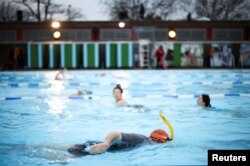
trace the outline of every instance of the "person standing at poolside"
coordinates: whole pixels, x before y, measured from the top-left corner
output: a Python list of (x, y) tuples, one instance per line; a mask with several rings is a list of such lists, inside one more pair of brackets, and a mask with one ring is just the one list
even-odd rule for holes
[(210, 100), (210, 99), (209, 95), (205, 94), (203, 94), (198, 98), (197, 103), (197, 104), (203, 106), (207, 107), (211, 107)]
[(166, 69), (167, 67), (166, 63), (165, 62), (165, 53), (164, 49), (162, 45), (161, 44), (157, 50), (156, 49), (155, 55), (157, 63), (157, 67), (156, 65), (157, 68)]
[(119, 106), (125, 106), (126, 104), (127, 103), (123, 100), (122, 96), (123, 90), (120, 85), (121, 84), (117, 84), (115, 88), (113, 90), (113, 96), (115, 99), (116, 104)]

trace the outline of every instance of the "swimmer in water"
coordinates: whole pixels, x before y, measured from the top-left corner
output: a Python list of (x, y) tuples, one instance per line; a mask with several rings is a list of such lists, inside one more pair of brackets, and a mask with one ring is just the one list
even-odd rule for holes
[(67, 81), (72, 80), (72, 79), (68, 71), (66, 70), (68, 69), (61, 69), (63, 70), (59, 70), (56, 74), (54, 78), (54, 80), (61, 81)]
[(198, 98), (197, 103), (197, 104), (205, 107), (211, 107), (210, 100), (210, 99), (209, 95), (205, 94), (203, 94)]
[(123, 90), (120, 85), (121, 84), (117, 84), (115, 88), (113, 90), (113, 95), (115, 99), (116, 104), (119, 106), (125, 106), (126, 104), (127, 103), (123, 100), (122, 96)]
[(63, 70), (59, 70), (56, 74), (54, 79), (57, 80), (64, 80), (65, 78), (65, 71)]
[(71, 94), (70, 96), (76, 96), (89, 95), (93, 94), (92, 91), (86, 89), (82, 87), (79, 87), (76, 92), (76, 93)]
[(115, 152), (125, 150), (131, 150), (138, 147), (145, 145), (160, 143), (165, 143), (170, 140), (169, 135), (162, 129), (157, 129), (150, 133), (149, 137), (139, 134), (135, 133), (126, 133), (113, 131), (108, 133), (104, 141), (103, 142), (99, 141), (88, 141), (82, 144), (69, 145), (67, 144), (61, 144), (39, 145), (15, 144), (6, 144), (8, 147), (7, 154), (10, 149), (16, 150), (14, 149), (21, 150), (19, 149), (26, 150), (30, 153), (35, 155), (36, 157), (40, 157), (48, 160), (55, 161), (61, 163), (67, 163), (74, 157), (80, 157), (88, 155), (94, 155), (106, 152)]
[(115, 151), (122, 150), (130, 148), (137, 147), (140, 145), (146, 144), (161, 143), (165, 143), (169, 140), (171, 140), (165, 130), (161, 129), (157, 129), (152, 132), (151, 133), (149, 137), (147, 137), (143, 135), (135, 133), (127, 133), (119, 132), (113, 131), (115, 132), (109, 132), (103, 142), (93, 141), (89, 141), (85, 143), (81, 144), (77, 144), (69, 148), (68, 147), (68, 152), (73, 155), (77, 157), (88, 155), (93, 155), (103, 153), (107, 151), (111, 151), (109, 152)]

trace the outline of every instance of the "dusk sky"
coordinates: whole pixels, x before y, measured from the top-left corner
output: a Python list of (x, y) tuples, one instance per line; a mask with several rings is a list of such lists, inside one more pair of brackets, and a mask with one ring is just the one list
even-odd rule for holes
[(56, 3), (60, 3), (68, 5), (71, 5), (73, 7), (82, 9), (82, 13), (85, 17), (85, 18), (81, 20), (108, 20), (109, 16), (108, 16), (107, 12), (104, 11), (104, 6), (100, 4), (100, 0), (55, 0)]

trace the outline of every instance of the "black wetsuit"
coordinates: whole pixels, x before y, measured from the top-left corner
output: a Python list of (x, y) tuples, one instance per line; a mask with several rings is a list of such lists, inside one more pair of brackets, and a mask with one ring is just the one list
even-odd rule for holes
[[(146, 136), (138, 134), (132, 133), (121, 133), (122, 135), (122, 139), (113, 141), (111, 145), (107, 151), (111, 152), (119, 150), (121, 150), (134, 147), (142, 144), (143, 143), (148, 143), (150, 142)], [(68, 152), (78, 157), (88, 155), (90, 155), (90, 153), (85, 150), (88, 147), (102, 142), (94, 141), (88, 141), (88, 142), (81, 144), (77, 144), (72, 147), (68, 149)]]

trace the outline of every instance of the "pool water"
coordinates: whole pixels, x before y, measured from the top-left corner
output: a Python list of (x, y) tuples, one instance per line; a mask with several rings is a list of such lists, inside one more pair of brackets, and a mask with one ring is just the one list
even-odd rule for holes
[[(207, 151), (211, 149), (250, 149), (250, 99), (250, 70), (142, 70), (99, 70), (89, 71), (67, 71), (65, 81), (54, 81), (55, 71), (27, 72), (0, 72), (0, 165), (132, 165), (207, 165)], [(117, 152), (108, 152), (98, 155), (75, 158), (68, 154), (65, 149), (70, 145), (81, 143), (90, 140), (103, 140), (109, 131), (117, 131), (139, 133), (145, 135), (149, 135), (151, 131), (157, 128), (162, 128), (168, 130), (166, 126), (159, 116), (159, 112), (162, 112), (174, 127), (175, 135), (174, 140), (164, 144), (145, 145), (134, 149)], [(112, 96), (112, 90), (118, 82), (124, 89), (123, 98), (131, 105), (137, 104), (144, 106), (139, 108), (127, 107), (117, 107)], [(210, 95), (213, 108), (207, 109), (196, 104), (197, 97), (202, 93), (206, 93)], [(70, 96), (80, 88), (91, 90), (93, 94), (76, 97)]]

